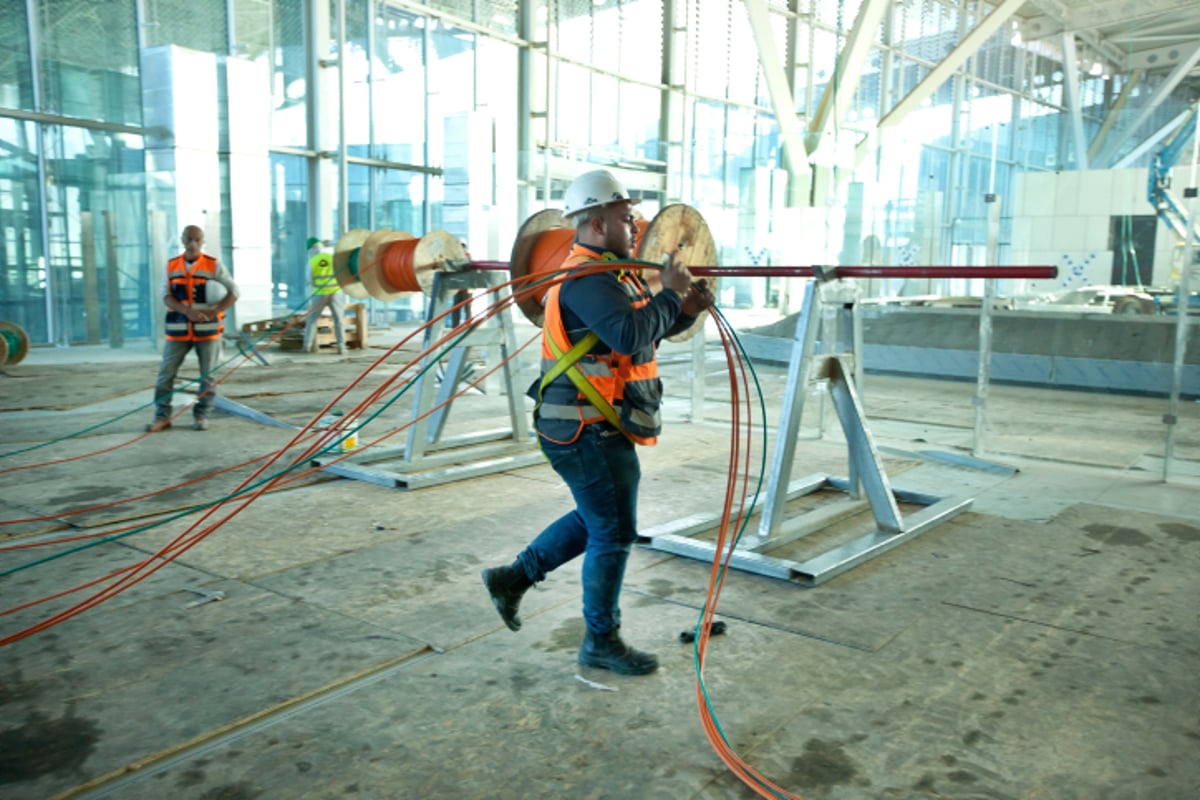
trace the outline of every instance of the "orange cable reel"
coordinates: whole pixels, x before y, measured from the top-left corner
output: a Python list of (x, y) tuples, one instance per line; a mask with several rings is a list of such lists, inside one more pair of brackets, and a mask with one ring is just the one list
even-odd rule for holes
[(357, 259), (359, 280), (369, 296), (384, 301), (395, 300), (405, 294), (420, 292), (428, 295), (432, 293), (434, 273), (451, 269), (465, 262), (467, 257), (465, 246), (458, 238), (445, 231), (436, 230), (418, 238), (407, 232), (384, 229), (369, 233), (361, 245), (361, 252)]
[[(668, 252), (679, 251), (679, 258), (689, 266), (716, 266), (716, 248), (707, 226), (699, 212), (682, 203), (666, 206), (651, 222), (635, 212), (635, 223), (638, 230), (634, 258), (660, 263)], [(510, 257), (510, 277), (514, 280), (531, 278), (556, 271), (566, 258), (574, 242), (575, 230), (558, 209), (546, 209), (533, 215), (521, 226)], [(518, 306), (529, 321), (540, 327), (544, 316), (543, 304), (539, 296), (528, 295), (518, 300)], [(647, 270), (643, 274), (654, 293), (661, 291), (662, 285), (656, 270)], [(699, 320), (691, 328), (672, 337), (670, 341), (684, 341), (694, 335), (702, 324)], [(709, 278), (710, 288), (715, 288), (715, 278)]]
[[(559, 209), (545, 209), (529, 217), (520, 228), (510, 256), (510, 279), (517, 282), (555, 269), (562, 264), (568, 254), (574, 239), (575, 231), (567, 222)], [(519, 308), (528, 320), (540, 328), (544, 317), (544, 307), (540, 296), (526, 294), (516, 301)]]

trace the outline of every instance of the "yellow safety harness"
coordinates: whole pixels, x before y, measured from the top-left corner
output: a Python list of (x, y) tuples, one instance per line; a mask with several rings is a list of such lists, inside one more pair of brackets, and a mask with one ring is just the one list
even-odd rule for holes
[(565, 353), (554, 341), (552, 337), (547, 337), (546, 341), (558, 359), (553, 367), (544, 374), (539, 384), (537, 409), (541, 404), (543, 391), (552, 382), (564, 373), (576, 387), (613, 427), (619, 430), (628, 438), (632, 439), (621, 425), (619, 416), (614, 408), (582, 374), (576, 364), (600, 339), (594, 332), (590, 332)]

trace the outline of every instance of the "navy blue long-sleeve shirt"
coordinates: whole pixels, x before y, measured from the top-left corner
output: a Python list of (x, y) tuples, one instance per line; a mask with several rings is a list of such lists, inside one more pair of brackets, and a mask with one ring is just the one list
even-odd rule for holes
[(575, 334), (581, 331), (593, 331), (609, 349), (621, 353), (633, 353), (652, 345), (656, 347), (662, 338), (682, 332), (694, 322), (696, 317), (681, 315), (682, 299), (674, 291), (664, 290), (653, 297), (647, 305), (636, 309), (614, 273), (609, 272), (580, 277), (566, 282), (560, 287), (560, 305), (565, 330), (572, 339), (578, 338)]
[[(594, 332), (608, 350), (628, 354), (652, 346), (656, 347), (663, 338), (683, 332), (695, 322), (696, 317), (681, 313), (682, 299), (676, 292), (666, 289), (653, 296), (645, 306), (635, 308), (629, 296), (621, 286), (615, 272), (605, 272), (580, 277), (564, 282), (559, 291), (559, 303), (564, 327), (570, 339), (575, 342), (588, 331)], [(563, 442), (573, 437), (578, 427), (578, 421), (538, 419), (538, 430), (550, 438)], [(531, 388), (530, 395), (536, 398), (540, 377)], [(598, 261), (604, 251), (596, 250)]]

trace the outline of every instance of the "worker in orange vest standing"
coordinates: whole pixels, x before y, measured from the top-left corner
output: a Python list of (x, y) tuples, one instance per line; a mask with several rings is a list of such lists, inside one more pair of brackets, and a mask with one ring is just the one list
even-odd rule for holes
[(229, 272), (217, 259), (202, 252), (204, 233), (200, 226), (190, 225), (184, 228), (181, 239), (185, 251), (169, 261), (162, 291), (163, 300), (168, 309), (165, 324), (165, 344), (155, 388), (155, 417), (147, 427), (148, 432), (158, 432), (171, 427), (172, 399), (177, 371), (189, 351), (196, 350), (200, 371), (199, 395), (193, 408), (193, 429), (201, 431), (208, 430), (208, 413), (216, 396), (211, 376), (215, 368), (223, 327), (224, 313), (238, 299), (238, 289)]
[[(654, 445), (661, 428), (662, 386), (657, 374), (656, 353), (660, 339), (685, 331), (714, 300), (704, 281), (693, 286), (690, 271), (671, 254), (661, 273), (662, 291), (654, 295), (635, 266), (576, 277), (548, 290), (542, 334), (541, 376), (529, 390), (537, 403), (534, 416), (541, 449), (572, 493), (576, 507), (546, 527), (510, 564), (483, 570), (482, 580), (504, 624), (516, 632), (522, 625), (517, 615), (522, 594), (561, 565), (582, 555), (583, 614), (586, 632), (577, 657), (578, 664), (628, 675), (646, 675), (659, 667), (657, 657), (627, 645), (620, 634), (620, 592), (629, 554), (637, 536), (637, 497), (641, 471), (635, 444)], [(612, 173), (601, 169), (578, 176), (566, 190), (564, 215), (576, 226), (576, 238), (560, 269), (570, 270), (595, 262), (630, 260), (638, 232), (633, 206), (636, 202)]]
[(315, 238), (308, 238), (307, 249), (312, 254), (309, 261), (312, 285), (312, 301), (306, 317), (304, 336), (304, 351), (312, 353), (318, 352), (319, 346), (317, 336), (320, 317), (325, 308), (329, 308), (332, 318), (338, 354), (343, 354), (345, 350), (344, 317), (345, 297), (336, 278), (333, 259), (326, 246)]

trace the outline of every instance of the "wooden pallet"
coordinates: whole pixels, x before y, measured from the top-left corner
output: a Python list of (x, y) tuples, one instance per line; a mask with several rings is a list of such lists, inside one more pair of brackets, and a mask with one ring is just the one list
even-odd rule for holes
[[(281, 349), (288, 350), (303, 350), (305, 323), (304, 315), (298, 315), (286, 329), (290, 317), (276, 317), (242, 324), (242, 331), (253, 338), (260, 338), (274, 331), (283, 330), (278, 342)], [(362, 349), (367, 348), (368, 328), (364, 303), (355, 303), (344, 308), (343, 323), (346, 347)], [(318, 348), (329, 347), (336, 347), (336, 338), (330, 313), (326, 308), (319, 319), (316, 339)]]

